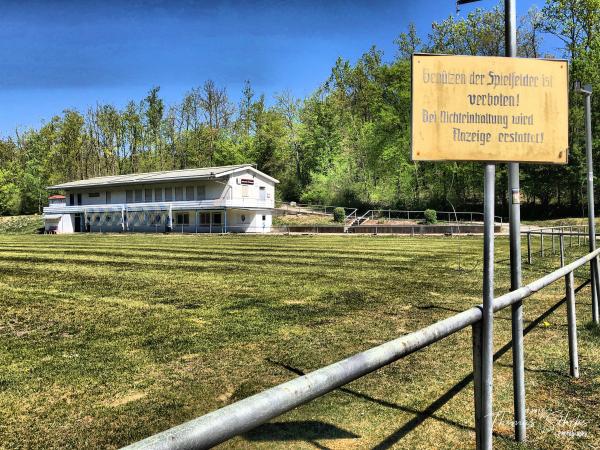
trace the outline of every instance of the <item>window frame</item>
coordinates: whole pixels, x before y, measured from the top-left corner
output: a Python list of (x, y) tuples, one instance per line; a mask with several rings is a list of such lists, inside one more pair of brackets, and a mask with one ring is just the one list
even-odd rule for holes
[[(175, 214), (176, 218), (175, 224), (178, 225), (189, 225), (190, 214), (188, 212), (184, 212), (182, 213), (177, 213)], [(182, 219), (181, 221), (179, 220)]]

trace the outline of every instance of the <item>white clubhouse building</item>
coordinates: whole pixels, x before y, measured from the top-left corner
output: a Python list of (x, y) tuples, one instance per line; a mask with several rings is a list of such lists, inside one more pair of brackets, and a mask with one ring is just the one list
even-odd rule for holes
[(56, 233), (69, 233), (86, 231), (97, 232), (162, 232), (166, 231), (183, 232), (270, 232), (274, 203), (275, 185), (278, 181), (248, 164), (240, 165), (98, 177), (49, 186), (49, 190), (64, 191), (64, 200), (61, 195), (52, 196), (49, 206), (44, 208), (45, 232)]

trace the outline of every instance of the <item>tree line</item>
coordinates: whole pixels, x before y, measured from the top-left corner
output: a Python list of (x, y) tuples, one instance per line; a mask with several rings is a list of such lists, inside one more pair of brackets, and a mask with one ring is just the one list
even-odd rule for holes
[[(424, 39), (413, 23), (395, 41), (397, 52), (388, 62), (375, 46), (354, 63), (340, 58), (335, 63), (328, 78), (308, 97), (300, 100), (288, 92), (278, 93), (271, 101), (254, 92), (251, 83), (246, 81), (239, 102), (232, 102), (226, 90), (210, 79), (186, 93), (180, 102), (167, 106), (155, 86), (139, 101), (130, 101), (123, 109), (110, 104), (97, 104), (84, 112), (67, 109), (41, 126), (0, 139), (0, 214), (38, 213), (46, 202), (48, 185), (97, 176), (254, 162), (259, 169), (281, 180), (277, 195), (283, 200), (335, 205), (408, 209), (442, 208), (471, 209), (482, 207), (482, 165), (475, 163), (438, 163), (412, 162), (410, 156), (410, 55), (415, 52), (493, 56), (504, 55), (504, 13), (502, 3), (490, 10), (476, 9), (460, 19), (453, 16), (433, 24)], [(547, 0), (542, 9), (533, 8), (518, 20), (518, 55), (524, 57), (568, 58), (570, 69), (569, 165), (522, 165), (523, 214), (582, 213), (585, 203), (585, 156), (583, 98), (573, 87), (577, 79), (591, 84), (600, 93), (600, 0)], [(498, 202), (506, 208), (507, 165), (498, 165)], [(543, 53), (544, 38), (551, 35), (563, 44), (559, 55)], [(593, 135), (598, 136), (600, 101), (593, 95)]]

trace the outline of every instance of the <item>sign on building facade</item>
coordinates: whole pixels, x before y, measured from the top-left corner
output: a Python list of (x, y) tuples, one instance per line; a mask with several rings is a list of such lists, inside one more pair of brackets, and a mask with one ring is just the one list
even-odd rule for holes
[(425, 161), (448, 160), (503, 162), (528, 162), (566, 164), (568, 156), (568, 65), (566, 61), (517, 58), (460, 56), (415, 54), (412, 59), (412, 159)]

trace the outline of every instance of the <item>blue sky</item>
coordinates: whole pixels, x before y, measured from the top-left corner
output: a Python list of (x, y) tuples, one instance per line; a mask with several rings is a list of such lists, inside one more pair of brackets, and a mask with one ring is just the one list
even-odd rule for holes
[[(129, 99), (140, 100), (152, 86), (159, 85), (167, 105), (179, 101), (185, 92), (209, 79), (227, 90), (232, 100), (237, 100), (244, 80), (250, 80), (255, 91), (270, 96), (287, 89), (300, 98), (306, 96), (325, 80), (338, 56), (353, 61), (373, 45), (384, 51), (384, 57), (391, 58), (395, 52), (394, 40), (413, 20), (421, 36), (427, 36), (432, 21), (439, 21), (457, 12), (453, 0), (414, 1), (410, 0), (248, 1), (136, 0), (128, 1), (2, 0), (0, 4), (0, 136), (12, 135), (16, 128), (38, 127), (45, 120), (67, 108), (74, 108), (84, 112), (88, 106), (98, 103), (112, 103), (121, 108)], [(498, 3), (492, 0), (484, 0), (475, 4), (463, 6), (461, 15), (476, 7), (490, 8)], [(533, 4), (542, 6), (543, 0), (517, 0), (519, 14), (523, 13)]]

